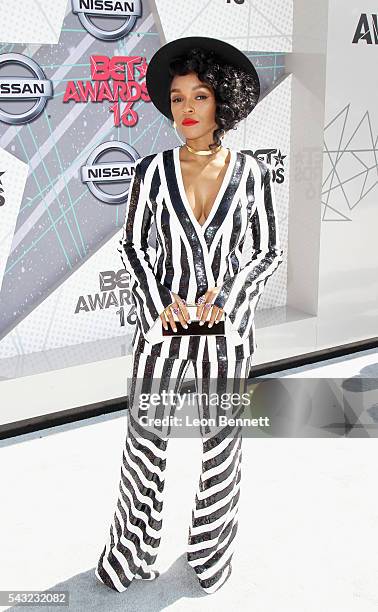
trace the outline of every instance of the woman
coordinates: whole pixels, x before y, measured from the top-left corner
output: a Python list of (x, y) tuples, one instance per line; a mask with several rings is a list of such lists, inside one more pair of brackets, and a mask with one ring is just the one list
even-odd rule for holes
[[(259, 158), (223, 147), (221, 139), (254, 109), (259, 96), (259, 81), (254, 67), (244, 54), (229, 44), (211, 38), (190, 37), (169, 42), (152, 57), (147, 72), (147, 89), (153, 104), (180, 129), (186, 145), (143, 157), (137, 161), (128, 199), (123, 237), (119, 251), (131, 278), (131, 288), (137, 321), (133, 342), (133, 367), (129, 397), (128, 429), (124, 448), (118, 499), (109, 534), (95, 573), (99, 580), (114, 590), (125, 591), (134, 578), (151, 580), (160, 574), (154, 567), (160, 541), (167, 445), (172, 426), (156, 418), (175, 415), (177, 402), (141, 405), (140, 397), (150, 394), (156, 383), (160, 394), (169, 389), (178, 392), (189, 364), (193, 363), (197, 390), (205, 400), (197, 403), (199, 416), (209, 420), (200, 429), (203, 442), (203, 462), (188, 534), (187, 558), (203, 590), (208, 593), (216, 592), (230, 576), (237, 529), (238, 505), (240, 491), (241, 429), (230, 424), (219, 428), (219, 417), (225, 410), (219, 401), (212, 405), (210, 399), (212, 390), (219, 396), (227, 389), (245, 391), (252, 355), (256, 347), (254, 321), (255, 310), (267, 280), (282, 261), (283, 252), (279, 244), (275, 201), (270, 167)], [(153, 223), (156, 229), (156, 247), (154, 259), (150, 258), (149, 236)], [(253, 242), (253, 255), (243, 263), (243, 247), (248, 236)], [(190, 321), (188, 306), (196, 303), (196, 321)], [(227, 416), (242, 414), (238, 403)], [(154, 422), (146, 425), (146, 409)], [(215, 415), (217, 426), (211, 425), (211, 415)]]

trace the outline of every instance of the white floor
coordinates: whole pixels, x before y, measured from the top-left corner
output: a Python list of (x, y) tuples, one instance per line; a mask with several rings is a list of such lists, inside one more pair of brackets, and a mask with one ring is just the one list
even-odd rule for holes
[[(376, 612), (378, 605), (378, 505), (377, 481), (378, 449), (376, 439), (314, 439), (308, 438), (244, 439), (239, 525), (231, 579), (216, 593), (208, 596), (199, 588), (194, 572), (185, 561), (185, 546), (192, 505), (201, 462), (201, 439), (170, 439), (162, 540), (157, 563), (162, 575), (154, 582), (134, 581), (125, 593), (117, 593), (100, 584), (94, 576), (93, 570), (102, 549), (115, 504), (126, 421), (126, 411), (114, 417), (102, 417), (0, 442), (1, 530), (0, 565), (0, 590), (68, 589), (71, 610), (146, 612), (166, 609), (175, 611), (248, 610), (255, 612)], [(377, 376), (377, 351), (368, 351), (346, 360), (332, 360), (321, 373), (317, 364), (317, 376)], [(308, 377), (311, 366), (302, 374)]]

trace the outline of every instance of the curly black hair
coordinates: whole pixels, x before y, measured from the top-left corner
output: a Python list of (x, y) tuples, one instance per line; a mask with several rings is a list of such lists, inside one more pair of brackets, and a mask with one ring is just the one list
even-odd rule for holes
[[(214, 92), (216, 106), (215, 119), (219, 127), (213, 131), (213, 141), (208, 148), (215, 148), (221, 144), (221, 138), (229, 129), (236, 129), (236, 124), (241, 120), (247, 117), (252, 107), (257, 103), (258, 95), (252, 75), (234, 66), (228, 64), (218, 57), (216, 53), (198, 47), (192, 49), (187, 53), (171, 60), (169, 67), (169, 73), (172, 81), (175, 75), (183, 76), (192, 72), (196, 73), (199, 80), (211, 86)], [(172, 121), (173, 117), (170, 112)]]

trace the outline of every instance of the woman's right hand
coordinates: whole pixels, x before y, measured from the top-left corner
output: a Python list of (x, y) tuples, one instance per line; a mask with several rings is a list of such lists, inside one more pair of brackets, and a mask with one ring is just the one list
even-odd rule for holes
[[(180, 297), (180, 296), (172, 292), (171, 293), (176, 300), (166, 308), (160, 315), (164, 329), (168, 331), (168, 325), (169, 323), (173, 331), (177, 331), (176, 325), (176, 321), (174, 320), (173, 313), (176, 312), (180, 321), (182, 325), (186, 328), (188, 327), (187, 323), (190, 323), (190, 316), (185, 303)], [(177, 312), (173, 310), (177, 308)]]

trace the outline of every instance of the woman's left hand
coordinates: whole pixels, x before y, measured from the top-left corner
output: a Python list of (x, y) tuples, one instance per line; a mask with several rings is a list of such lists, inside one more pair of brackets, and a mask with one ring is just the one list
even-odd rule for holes
[[(222, 317), (224, 310), (212, 304), (221, 288), (219, 287), (215, 287), (210, 289), (202, 296), (201, 296), (197, 302), (197, 310), (196, 315), (200, 322), (200, 325), (204, 324), (205, 321), (208, 320), (208, 326), (211, 327), (215, 321), (217, 323)], [(210, 314), (210, 318), (208, 319), (209, 314)]]

